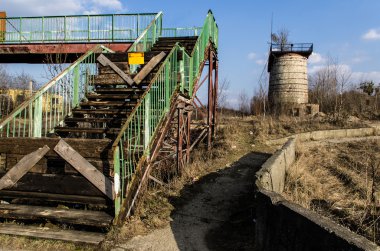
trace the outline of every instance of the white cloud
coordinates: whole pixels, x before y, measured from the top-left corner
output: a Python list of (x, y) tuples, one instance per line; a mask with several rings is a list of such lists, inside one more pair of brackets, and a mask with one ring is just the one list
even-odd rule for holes
[(127, 11), (121, 0), (63, 0), (48, 0), (50, 1), (42, 0), (3, 0), (1, 4), (1, 9), (5, 10), (8, 16), (36, 16), (63, 15), (87, 14), (110, 13), (118, 13), (122, 11)]
[(380, 30), (378, 29), (371, 29), (361, 37), (363, 38), (361, 39), (368, 40), (380, 40)]
[(265, 65), (267, 61), (268, 60), (261, 59), (259, 59), (255, 61), (256, 64), (261, 65)]
[(251, 60), (255, 59), (257, 55), (255, 54), (257, 53), (251, 52), (247, 55), (247, 56), (249, 60)]
[(121, 10), (123, 9), (123, 7), (122, 3), (118, 0), (92, 0), (93, 4), (96, 6), (103, 7), (108, 9)]
[(353, 72), (351, 78), (353, 83), (359, 83), (363, 81), (373, 81), (376, 83), (380, 83), (380, 71), (373, 71), (369, 72)]
[(315, 52), (313, 52), (309, 58), (308, 61), (309, 64), (313, 65), (317, 64), (321, 64), (325, 62), (326, 62), (326, 58), (320, 54)]
[(315, 65), (313, 66), (309, 66), (308, 69), (308, 74), (312, 74), (311, 75), (321, 70), (326, 66), (322, 65)]

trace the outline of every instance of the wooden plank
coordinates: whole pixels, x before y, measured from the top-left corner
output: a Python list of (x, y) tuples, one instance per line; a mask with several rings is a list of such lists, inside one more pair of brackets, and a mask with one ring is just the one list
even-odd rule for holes
[(85, 178), (83, 176), (73, 175), (46, 174), (31, 173), (27, 173), (11, 188), (3, 191), (10, 191), (31, 192), (44, 193), (61, 194), (70, 195), (91, 196), (95, 196), (104, 197), (103, 193), (101, 192)]
[(115, 195), (114, 194), (114, 187), (112, 181), (106, 177), (77, 152), (69, 145), (63, 140), (61, 139), (54, 149), (60, 156), (64, 159), (79, 172), (104, 194), (108, 197), (113, 200)]
[(0, 190), (11, 187), (23, 176), (47, 153), (50, 149), (49, 147), (45, 145), (44, 147), (37, 150), (25, 156), (12, 168), (0, 179)]
[(118, 67), (106, 57), (102, 54), (100, 55), (99, 55), (97, 59), (100, 64), (104, 66), (110, 66), (122, 79), (130, 85), (131, 85), (134, 83), (132, 79)]
[[(58, 138), (32, 138), (34, 139), (26, 138), (1, 138), (0, 143), (0, 153), (9, 154), (13, 154), (24, 155), (28, 154), (36, 149), (46, 145), (52, 149), (44, 156), (49, 157), (54, 157), (58, 158), (58, 156), (53, 149), (60, 139)], [(101, 159), (112, 159), (113, 157), (111, 149), (112, 141), (108, 139), (65, 139), (68, 144), (72, 145), (74, 149), (84, 157), (86, 158)]]
[(161, 52), (161, 53), (151, 59), (134, 78), (133, 80), (136, 84), (140, 84), (143, 79), (156, 67), (158, 63), (160, 63), (162, 59), (166, 56), (166, 54), (165, 52)]
[(75, 243), (88, 244), (93, 244), (98, 245), (105, 238), (105, 234), (92, 232), (85, 232), (81, 231), (69, 230), (56, 229), (45, 227), (38, 227), (22, 225), (10, 224), (0, 224), (0, 234), (5, 234), (9, 235), (22, 236), (47, 239), (66, 241)]
[(106, 198), (97, 196), (88, 196), (74, 195), (60, 194), (46, 193), (34, 192), (16, 191), (2, 190), (0, 193), (0, 199), (5, 200), (13, 199), (17, 198), (26, 201), (31, 201), (42, 200), (48, 202), (61, 202), (83, 204), (106, 205), (107, 201)]
[(108, 227), (114, 218), (102, 211), (81, 210), (75, 209), (63, 209), (51, 207), (44, 207), (24, 205), (12, 204), (0, 204), (0, 218), (6, 219), (33, 220), (51, 220), (55, 222), (61, 222), (69, 224), (82, 225), (100, 227)]

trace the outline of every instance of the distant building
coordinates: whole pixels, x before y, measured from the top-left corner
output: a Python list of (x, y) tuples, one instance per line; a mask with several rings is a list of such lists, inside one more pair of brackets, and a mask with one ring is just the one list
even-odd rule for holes
[(313, 48), (313, 43), (298, 43), (296, 44), (272, 44), (270, 50), (268, 64), (268, 72), (270, 73), (268, 97), (270, 107), (272, 112), (276, 114), (283, 114), (301, 116), (308, 114), (315, 114), (320, 110), (318, 105), (308, 103), (308, 87), (307, 64), (308, 57), (312, 54)]

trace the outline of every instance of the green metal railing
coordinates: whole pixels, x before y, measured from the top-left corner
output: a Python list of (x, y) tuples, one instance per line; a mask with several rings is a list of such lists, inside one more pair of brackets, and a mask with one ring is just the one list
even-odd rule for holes
[(82, 15), (60, 16), (24, 17), (14, 17), (0, 18), (0, 24), (5, 22), (5, 31), (0, 31), (0, 43), (10, 44), (25, 43), (82, 42), (116, 42), (125, 41), (132, 42), (142, 33), (155, 17), (158, 13), (146, 13), (142, 14), (121, 14), (99, 15)]
[(162, 31), (161, 37), (180, 37), (195, 36), (199, 36), (202, 30), (202, 27), (191, 27), (189, 28), (163, 28)]
[(0, 121), (0, 137), (38, 137), (47, 136), (54, 131), (54, 128), (62, 122), (66, 116), (71, 114), (72, 109), (77, 106), (84, 97), (86, 93), (91, 87), (87, 83), (93, 83), (93, 79), (97, 73), (96, 60), (96, 53), (106, 52), (109, 50), (99, 44), (82, 56), (34, 94), (27, 100), (14, 109), (14, 111)]
[[(214, 18), (213, 13), (209, 12), (193, 51), (189, 56), (182, 47), (177, 43), (161, 65), (157, 73), (150, 83), (147, 90), (128, 118), (121, 131), (113, 144), (114, 168), (114, 178), (116, 198), (115, 201), (115, 216), (118, 216), (122, 203), (129, 191), (135, 173), (140, 161), (149, 156), (153, 141), (160, 125), (170, 108), (171, 101), (177, 91), (185, 91), (186, 88), (191, 97), (194, 87), (194, 83), (201, 73), (200, 68), (201, 64), (205, 61), (205, 52), (211, 42), (216, 50), (218, 43), (218, 28)], [(182, 54), (182, 60), (179, 60), (178, 54)], [(179, 81), (178, 74), (182, 75)]]
[(159, 12), (150, 23), (147, 27), (134, 42), (132, 46), (129, 48), (128, 52), (144, 52), (149, 51), (154, 44), (160, 36), (160, 35), (162, 31), (162, 16), (163, 16), (162, 12)]
[[(147, 27), (134, 42), (130, 48), (129, 47), (128, 52), (144, 52), (149, 51), (160, 36), (162, 31), (162, 16), (163, 16), (162, 12), (159, 12)], [(130, 72), (135, 74), (138, 67), (137, 65), (131, 65), (130, 68)]]

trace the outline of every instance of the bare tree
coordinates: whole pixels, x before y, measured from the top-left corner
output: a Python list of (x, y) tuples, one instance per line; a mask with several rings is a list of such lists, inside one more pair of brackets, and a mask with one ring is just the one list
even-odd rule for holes
[(220, 114), (222, 115), (223, 109), (226, 108), (228, 104), (227, 105), (228, 92), (230, 85), (230, 81), (226, 78), (222, 80), (218, 86), (218, 95), (217, 106), (220, 110)]
[(68, 61), (68, 55), (63, 53), (59, 53), (55, 54), (47, 54), (45, 55), (44, 64), (44, 74), (41, 76), (49, 81), (55, 77), (65, 69), (67, 65)]
[(271, 36), (272, 43), (276, 44), (281, 45), (281, 48), (285, 45), (289, 43), (289, 36), (290, 32), (285, 28), (281, 28), (277, 33), (272, 33)]
[(316, 73), (309, 77), (310, 99), (311, 103), (318, 103), (320, 107), (320, 110), (326, 113), (334, 113), (337, 117), (341, 116), (344, 104), (344, 94), (348, 89), (351, 77), (351, 72), (348, 68), (343, 66), (338, 63), (338, 60), (329, 57), (328, 61), (324, 67), (316, 72)]
[(250, 110), (250, 105), (249, 98), (245, 90), (243, 90), (239, 93), (238, 100), (238, 108), (242, 115), (248, 115)]
[(34, 78), (29, 74), (23, 71), (19, 74), (15, 75), (12, 79), (11, 84), (11, 88), (16, 89), (29, 89), (29, 83), (32, 82), (33, 82), (33, 89), (37, 89), (36, 82)]
[(8, 73), (5, 66), (1, 65), (0, 66), (0, 88), (8, 88), (10, 85), (12, 80), (12, 76)]

